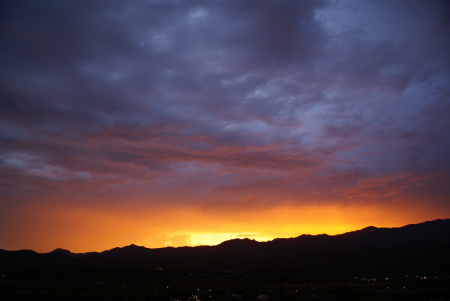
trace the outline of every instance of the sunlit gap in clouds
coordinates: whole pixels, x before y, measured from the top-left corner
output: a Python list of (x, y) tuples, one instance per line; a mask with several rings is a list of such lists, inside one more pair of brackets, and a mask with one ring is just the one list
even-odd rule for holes
[[(401, 204), (396, 208), (373, 205), (319, 205), (291, 206), (283, 205), (251, 210), (242, 210), (234, 213), (230, 211), (195, 209), (190, 208), (184, 213), (180, 211), (170, 213), (169, 209), (158, 214), (165, 216), (162, 220), (172, 217), (170, 224), (166, 225), (161, 223), (153, 225), (147, 224), (148, 230), (158, 226), (162, 229), (172, 228), (173, 230), (163, 234), (156, 232), (150, 236), (138, 241), (138, 244), (151, 248), (211, 245), (217, 245), (227, 240), (247, 238), (259, 241), (267, 241), (279, 238), (286, 238), (295, 237), (305, 234), (315, 235), (322, 234), (335, 235), (361, 229), (371, 225), (382, 227), (399, 227), (413, 222), (418, 218), (414, 212), (421, 211), (416, 208), (412, 212), (406, 210), (400, 216), (397, 212), (403, 208)], [(425, 211), (421, 213), (431, 216), (437, 213)], [(244, 232), (250, 228), (254, 232)]]
[(151, 248), (156, 248), (207, 245), (216, 245), (226, 240), (245, 237), (261, 241), (283, 238), (296, 237), (303, 234), (338, 234), (363, 228), (369, 225), (381, 227), (397, 227), (423, 220), (431, 220), (437, 218), (445, 218), (445, 213), (430, 209), (422, 204), (406, 203), (400, 200), (384, 204), (357, 204), (353, 203), (343, 204), (285, 204), (254, 207), (234, 208), (227, 206), (208, 207), (199, 205), (190, 205), (171, 207), (172, 204), (129, 206), (125, 203), (84, 202), (80, 200), (76, 202), (56, 202), (47, 200), (34, 203), (17, 201), (20, 205), (20, 211), (11, 206), (8, 216), (3, 219), (10, 224), (13, 229), (27, 229), (20, 236), (4, 228), (0, 229), (4, 248), (15, 249), (19, 246), (33, 245), (33, 249), (39, 252), (47, 252), (57, 248), (63, 248), (76, 252), (102, 251), (111, 248), (135, 244)]
[[(176, 233), (170, 236), (170, 241), (165, 242), (166, 246), (180, 247), (185, 246), (212, 246), (217, 245), (225, 241), (229, 240), (238, 239), (242, 239), (246, 238), (262, 242), (263, 241), (267, 241), (273, 239), (273, 238), (264, 237), (254, 233), (243, 234), (239, 233), (218, 233), (210, 232), (212, 233), (202, 232), (194, 232), (189, 234), (178, 234)], [(184, 237), (188, 240), (189, 244), (184, 245), (175, 239), (178, 237)], [(150, 244), (146, 246), (151, 247)]]

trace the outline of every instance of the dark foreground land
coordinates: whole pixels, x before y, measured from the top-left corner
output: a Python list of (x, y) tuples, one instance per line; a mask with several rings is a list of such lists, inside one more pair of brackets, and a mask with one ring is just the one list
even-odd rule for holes
[(356, 276), (339, 279), (307, 277), (294, 270), (208, 270), (186, 269), (96, 267), (88, 266), (44, 266), (15, 271), (1, 276), (0, 287), (0, 300), (122, 300), (278, 300), (392, 300), (404, 301), (427, 300), (450, 300), (450, 277), (442, 275), (380, 275)]
[(0, 250), (0, 300), (10, 301), (27, 300), (173, 300), (330, 300), (343, 301), (362, 300), (413, 301), (450, 301), (450, 219), (394, 228), (368, 228), (335, 236), (321, 235), (305, 235), (289, 239), (278, 239), (262, 243), (247, 239), (236, 239), (214, 246), (150, 249), (133, 245), (100, 252), (76, 254), (60, 249), (44, 254), (28, 250), (14, 251)]

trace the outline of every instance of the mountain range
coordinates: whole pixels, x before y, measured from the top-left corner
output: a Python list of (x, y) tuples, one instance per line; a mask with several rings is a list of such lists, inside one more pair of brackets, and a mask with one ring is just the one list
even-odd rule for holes
[(201, 269), (277, 269), (302, 271), (306, 275), (318, 276), (323, 275), (330, 276), (334, 275), (411, 273), (420, 274), (444, 274), (450, 271), (450, 219), (442, 219), (396, 228), (385, 228), (369, 227), (359, 230), (338, 235), (303, 235), (293, 238), (279, 238), (264, 243), (249, 239), (235, 239), (226, 241), (216, 246), (172, 247), (153, 249), (132, 245), (115, 248), (101, 252), (75, 253), (62, 249), (57, 249), (48, 253), (39, 253), (29, 250), (9, 251), (0, 249), (0, 272), (33, 267), (51, 266), (128, 267), (147, 267)]

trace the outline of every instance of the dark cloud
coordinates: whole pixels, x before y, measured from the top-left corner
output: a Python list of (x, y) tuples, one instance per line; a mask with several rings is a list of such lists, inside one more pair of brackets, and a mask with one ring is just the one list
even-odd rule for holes
[[(420, 184), (431, 174), (448, 176), (449, 87), (450, 50), (448, 5), (447, 1), (361, 1), (83, 1), (23, 1), (3, 2), (0, 11), (0, 133), (3, 186), (11, 194), (11, 187), (61, 187), (70, 191), (74, 187), (87, 191), (134, 188), (136, 194), (173, 190), (172, 184), (184, 185), (189, 170), (190, 180), (201, 186), (203, 177), (209, 177), (201, 189), (233, 194), (240, 198), (251, 190), (282, 191), (290, 202), (308, 202), (307, 197), (297, 198), (311, 192), (329, 196), (343, 186), (352, 197), (394, 198), (411, 189), (428, 189)], [(372, 184), (380, 185), (380, 191), (371, 188)]]

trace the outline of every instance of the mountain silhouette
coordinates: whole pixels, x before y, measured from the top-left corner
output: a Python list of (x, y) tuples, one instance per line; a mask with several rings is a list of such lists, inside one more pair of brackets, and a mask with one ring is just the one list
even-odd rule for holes
[(173, 268), (226, 269), (260, 268), (277, 269), (296, 269), (310, 275), (348, 275), (357, 273), (366, 274), (399, 273), (446, 273), (450, 268), (450, 219), (432, 221), (395, 228), (384, 228), (370, 227), (338, 235), (303, 235), (293, 238), (280, 238), (265, 242), (259, 242), (247, 238), (230, 240), (214, 246), (181, 247), (175, 248), (171, 247), (152, 249), (132, 244), (128, 246), (115, 248), (98, 253), (94, 252), (81, 254), (75, 254), (63, 249), (59, 249), (43, 254), (28, 250), (12, 251), (0, 250), (0, 269), (14, 269), (34, 265), (78, 265), (101, 266), (139, 266)]
[(60, 248), (58, 248), (50, 252), (51, 253), (57, 254), (61, 254), (72, 255), (73, 253), (68, 250)]

